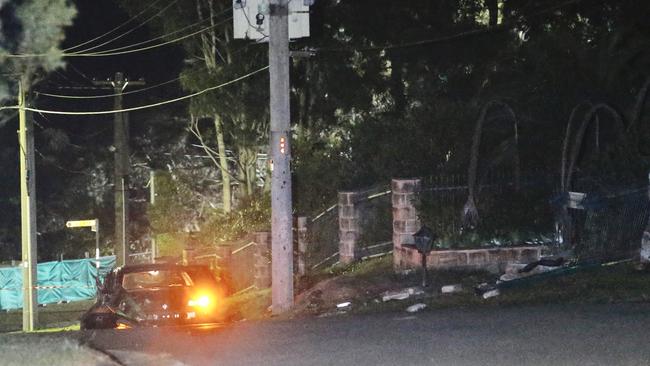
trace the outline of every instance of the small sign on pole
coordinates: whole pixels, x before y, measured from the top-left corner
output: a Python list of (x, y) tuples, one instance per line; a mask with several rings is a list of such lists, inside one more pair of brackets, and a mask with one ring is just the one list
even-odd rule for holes
[(88, 227), (92, 228), (90, 229), (95, 232), (97, 228), (97, 219), (92, 219), (94, 220), (79, 220), (67, 221), (66, 223), (66, 227), (71, 228)]

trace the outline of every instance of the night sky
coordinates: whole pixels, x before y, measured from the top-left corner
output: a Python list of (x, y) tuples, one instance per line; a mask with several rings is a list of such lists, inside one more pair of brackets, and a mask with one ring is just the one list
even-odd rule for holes
[[(143, 78), (151, 85), (171, 79), (177, 76), (182, 64), (182, 52), (176, 44), (147, 51), (124, 55), (107, 57), (69, 58), (66, 61), (89, 77), (100, 79), (113, 76), (115, 72), (122, 71), (131, 79)], [(128, 20), (129, 16), (116, 4), (109, 0), (75, 0), (75, 4), (78, 10), (78, 14), (74, 22), (74, 26), (68, 29), (62, 48), (70, 47), (91, 39), (108, 31)], [(108, 44), (99, 49), (111, 49), (147, 40), (159, 36), (150, 34), (149, 27), (145, 26), (113, 43)], [(86, 81), (69, 67), (65, 71), (66, 76), (78, 82)], [(132, 28), (137, 22), (133, 22), (111, 34), (114, 36)], [(101, 39), (105, 41), (111, 37)]]
[[(51, 217), (53, 210), (64, 220), (80, 214), (78, 210), (61, 207), (50, 207), (49, 202), (62, 194), (70, 179), (81, 174), (87, 174), (88, 169), (98, 164), (112, 164), (113, 156), (109, 149), (113, 143), (113, 115), (85, 116), (66, 116), (33, 114), (36, 125), (37, 173), (37, 198), (39, 202), (39, 221), (43, 214)], [(69, 57), (64, 59), (66, 66), (53, 72), (32, 88), (32, 92), (82, 96), (112, 94), (114, 90), (92, 90), (92, 79), (104, 80), (113, 77), (116, 72), (123, 72), (128, 79), (144, 79), (149, 86), (177, 78), (183, 64), (183, 53), (179, 45), (171, 45), (147, 51), (108, 57)], [(87, 41), (105, 33), (131, 18), (117, 4), (109, 0), (76, 0), (77, 14), (73, 26), (68, 28), (61, 50)], [(9, 133), (17, 130), (18, 122), (16, 118), (3, 127), (0, 142), (6, 149), (0, 151), (5, 173), (0, 181), (0, 189), (10, 193), (8, 202), (12, 202), (18, 193), (18, 153), (15, 133)], [(113, 109), (114, 98), (86, 99), (59, 99), (33, 94), (33, 103), (37, 108), (62, 111), (93, 111)], [(123, 107), (143, 105), (179, 96), (184, 94), (177, 81), (145, 92), (124, 95)], [(169, 115), (183, 110), (185, 103), (176, 103), (172, 106), (130, 113), (130, 131), (132, 137), (144, 136), (155, 122), (142, 123), (145, 115)], [(103, 46), (95, 51), (111, 49), (145, 41), (158, 36), (160, 32), (153, 34), (146, 25), (118, 40)], [(51, 131), (62, 131), (70, 141), (63, 151), (52, 150), (50, 146), (52, 139)], [(130, 30), (142, 20), (142, 16), (107, 36), (79, 48), (90, 47)], [(19, 228), (19, 211), (11, 209), (1, 214), (7, 228)], [(46, 253), (50, 238), (40, 235), (39, 256)], [(75, 232), (85, 242), (92, 243), (91, 233)], [(84, 203), (73, 200), (65, 204), (73, 207)], [(13, 243), (13, 253), (19, 253), (19, 241)], [(39, 222), (39, 231), (47, 231), (46, 226)], [(134, 91), (137, 87), (129, 87), (124, 91)]]

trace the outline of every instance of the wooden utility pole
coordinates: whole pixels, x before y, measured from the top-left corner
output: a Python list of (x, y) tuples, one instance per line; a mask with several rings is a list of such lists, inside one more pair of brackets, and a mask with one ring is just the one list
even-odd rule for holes
[[(116, 263), (118, 267), (128, 263), (128, 226), (127, 222), (128, 214), (128, 178), (130, 165), (129, 160), (128, 135), (128, 115), (121, 112), (116, 112), (114, 118), (114, 146), (115, 150), (114, 189), (115, 215), (115, 243)], [(93, 84), (100, 87), (113, 90), (115, 95), (114, 106), (114, 110), (121, 110), (123, 98), (122, 94), (128, 85), (135, 86), (140, 86), (145, 85), (145, 81), (128, 81), (121, 72), (116, 72), (114, 80), (98, 81), (94, 81)]]
[(26, 79), (22, 78), (19, 84), (18, 104), (19, 108), (19, 151), (20, 173), (21, 209), (21, 230), (23, 289), (23, 331), (33, 331), (38, 323), (38, 303), (36, 287), (37, 277), (37, 250), (35, 172), (34, 124), (31, 113), (27, 114), (25, 109), (26, 105), (26, 92), (28, 85)]
[(289, 53), (289, 28), (288, 15), (289, 11), (288, 0), (271, 0), (269, 9), (270, 13), (269, 67), (270, 79), (270, 117), (272, 168), (272, 186), (271, 190), (272, 208), (272, 312), (277, 315), (288, 311), (293, 305), (293, 251), (291, 178), (290, 163), (290, 102)]

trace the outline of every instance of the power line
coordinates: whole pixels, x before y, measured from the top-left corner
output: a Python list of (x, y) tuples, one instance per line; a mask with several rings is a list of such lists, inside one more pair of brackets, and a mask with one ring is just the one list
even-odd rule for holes
[[(97, 54), (103, 54), (105, 53), (119, 51), (133, 47), (139, 46), (145, 44), (168, 37), (175, 34), (180, 33), (188, 29), (190, 29), (207, 21), (212, 18), (207, 18), (189, 25), (177, 30), (154, 38), (129, 45), (115, 48), (108, 50), (94, 52)], [(229, 11), (227, 10), (213, 16), (213, 18), (220, 16)], [(225, 21), (232, 19), (231, 17)]]
[(81, 71), (71, 63), (68, 63), (67, 66), (71, 66), (70, 67), (73, 71), (79, 75), (84, 79), (89, 82), (92, 83), (93, 80), (86, 75), (86, 74)]
[(93, 175), (88, 173), (84, 170), (72, 170), (64, 167), (57, 163), (56, 163), (54, 158), (48, 157), (46, 156), (37, 149), (35, 149), (36, 154), (38, 154), (43, 160), (45, 162), (58, 169), (69, 173), (85, 175), (89, 176)]
[(166, 11), (172, 6), (178, 2), (178, 0), (173, 0), (155, 14), (145, 20), (129, 30), (113, 38), (91, 47), (78, 51), (72, 53), (86, 53), (89, 51), (94, 50), (108, 44), (113, 42), (131, 33), (144, 26), (151, 21), (162, 14)]
[[(148, 87), (121, 93), (116, 93), (99, 95), (91, 96), (80, 96), (70, 95), (54, 94), (43, 92), (35, 91), (34, 94), (56, 98), (67, 99), (96, 99), (114, 97), (118, 95), (124, 95), (143, 92), (149, 90), (178, 81), (182, 78), (178, 77), (173, 79), (162, 82), (158, 84), (154, 85)], [(89, 90), (95, 90), (96, 88), (92, 87), (88, 87)]]
[[(97, 99), (113, 97), (120, 95), (125, 95), (139, 93), (153, 89), (179, 81), (182, 77), (181, 76), (144, 88), (124, 92), (120, 94), (116, 93), (88, 96), (58, 94), (36, 91), (33, 92), (36, 94), (54, 98), (67, 99)], [(237, 55), (252, 46), (249, 42), (246, 45), (232, 52), (231, 56)], [(75, 89), (96, 90), (96, 87), (70, 87), (71, 89)], [(198, 69), (188, 73), (192, 75), (199, 72), (203, 72), (205, 70)], [(89, 81), (92, 82), (94, 81), (78, 71), (77, 72)]]
[[(213, 90), (219, 89), (250, 77), (263, 71), (268, 69), (269, 65), (266, 66), (224, 83), (211, 87), (202, 90), (188, 95), (164, 101), (146, 105), (135, 107), (102, 111), (82, 111), (78, 112), (72, 111), (61, 111), (43, 110), (35, 108), (27, 107), (21, 108), (28, 111), (45, 114), (66, 115), (100, 115), (118, 113), (134, 111), (152, 108), (173, 103), (180, 101), (189, 99), (206, 93)], [(21, 109), (20, 106), (5, 106), (0, 108), (0, 110), (7, 109)]]
[[(93, 53), (85, 53), (81, 54), (71, 53), (63, 53), (59, 55), (62, 57), (93, 57), (112, 56), (140, 52), (164, 46), (181, 41), (188, 38), (192, 37), (221, 25), (226, 22), (233, 19), (230, 17), (220, 22), (209, 26), (208, 26), (189, 34), (161, 43), (146, 47), (136, 49), (114, 52), (111, 50)], [(44, 57), (49, 54), (44, 53), (39, 54), (0, 54), (0, 57), (15, 58), (25, 58)]]
[(113, 52), (112, 50), (95, 53), (83, 54), (65, 54), (62, 56), (73, 57), (94, 57), (111, 56), (127, 54), (139, 52), (161, 47), (170, 44), (175, 43), (194, 36), (221, 25), (226, 22), (227, 22), (233, 18), (229, 16), (229, 18), (222, 21), (213, 25), (203, 28), (195, 32), (161, 43), (149, 46), (136, 49), (120, 51)]
[(162, 0), (156, 0), (152, 1), (150, 5), (146, 7), (139, 13), (112, 29), (92, 39), (86, 41), (82, 43), (63, 49), (64, 52), (67, 52), (93, 42), (106, 36), (114, 32), (133, 21), (141, 15), (143, 14)]

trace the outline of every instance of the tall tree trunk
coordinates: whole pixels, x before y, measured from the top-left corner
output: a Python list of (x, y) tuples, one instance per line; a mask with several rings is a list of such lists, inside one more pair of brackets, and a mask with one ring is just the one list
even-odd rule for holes
[(222, 180), (223, 210), (227, 213), (231, 212), (232, 207), (231, 194), (231, 184), (230, 175), (228, 171), (228, 164), (224, 140), (224, 136), (222, 122), (221, 118), (215, 114), (214, 117), (214, 121), (219, 159), (220, 168)]
[(508, 104), (498, 101), (490, 101), (483, 106), (479, 114), (472, 140), (472, 145), (470, 153), (470, 161), (468, 171), (468, 198), (463, 208), (462, 216), (463, 220), (463, 226), (470, 229), (475, 228), (479, 222), (479, 213), (476, 205), (477, 197), (478, 181), (477, 177), (478, 171), (479, 154), (482, 136), (483, 127), (488, 113), (493, 108), (499, 107), (507, 112), (513, 125), (513, 129), (515, 144), (515, 150), (513, 158), (514, 168), (515, 187), (519, 191), (520, 181), (520, 166), (518, 140), (519, 140), (518, 123), (516, 115), (512, 109)]
[(486, 0), (485, 3), (488, 9), (489, 15), (489, 25), (490, 27), (494, 27), (498, 25), (498, 5), (499, 1), (497, 0)]
[(637, 95), (634, 107), (629, 118), (629, 123), (627, 129), (628, 132), (631, 131), (640, 119), (643, 109), (644, 104), (645, 104), (648, 93), (648, 89), (650, 88), (650, 78), (648, 78), (642, 86), (637, 94)]
[(254, 191), (255, 171), (254, 167), (256, 160), (256, 154), (254, 150), (249, 150), (249, 155), (246, 161), (247, 165), (246, 166), (246, 184), (247, 190), (249, 195), (253, 195)]
[(304, 75), (305, 81), (303, 87), (298, 89), (298, 111), (299, 115), (298, 120), (299, 125), (306, 128), (310, 126), (309, 121), (309, 113), (312, 101), (310, 90), (311, 90), (311, 85), (312, 65), (310, 60), (305, 60)]
[(238, 180), (243, 184), (243, 188), (239, 190), (239, 197), (244, 198), (251, 197), (253, 194), (253, 181), (254, 171), (251, 175), (251, 150), (248, 148), (240, 148), (238, 154)]
[(580, 153), (586, 130), (593, 119), (594, 121), (598, 112), (602, 110), (609, 113), (614, 120), (615, 125), (619, 130), (623, 138), (624, 137), (625, 129), (622, 118), (616, 110), (607, 104), (603, 103), (592, 106), (591, 108), (587, 113), (577, 131), (568, 162), (568, 168), (566, 172), (565, 190), (570, 190), (573, 177)]
[(394, 104), (395, 111), (399, 113), (403, 112), (406, 108), (406, 99), (404, 83), (403, 76), (403, 62), (397, 57), (391, 57), (391, 92), (395, 105)]
[(253, 186), (255, 174), (254, 175), (254, 170), (250, 164), (246, 168), (246, 182), (247, 194), (250, 196), (254, 195), (253, 194)]

